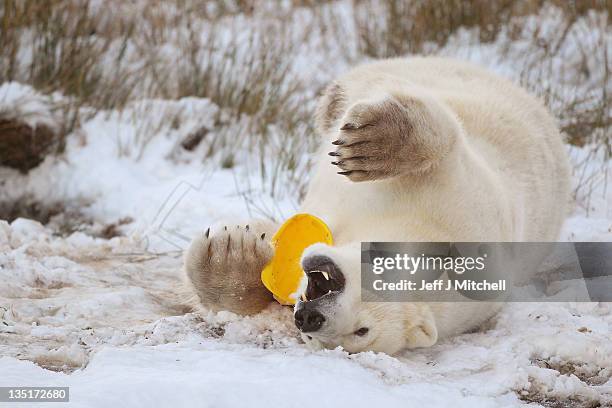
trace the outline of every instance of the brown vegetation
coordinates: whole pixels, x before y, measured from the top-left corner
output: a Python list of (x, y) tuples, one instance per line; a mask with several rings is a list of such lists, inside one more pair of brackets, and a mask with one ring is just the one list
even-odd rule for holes
[[(215, 159), (219, 166), (227, 166), (245, 148), (259, 156), (258, 169), (271, 191), (277, 189), (281, 172), (286, 180), (301, 180), (306, 167), (300, 162), (303, 152), (312, 150), (315, 140), (312, 124), (313, 98), (327, 79), (308, 83), (291, 67), (312, 34), (323, 36), (320, 51), (331, 62), (341, 59), (351, 64), (370, 58), (439, 53), (462, 28), (475, 34), (468, 37), (478, 45), (495, 43), (516, 64), (517, 77), (521, 84), (542, 97), (556, 116), (569, 142), (577, 146), (592, 145), (612, 156), (610, 56), (610, 22), (612, 2), (605, 0), (564, 1), (560, 0), (432, 0), (348, 0), (344, 2), (296, 0), (282, 4), (263, 0), (211, 0), (204, 2), (192, 0), (158, 0), (128, 3), (112, 0), (97, 8), (88, 0), (0, 0), (0, 83), (13, 80), (31, 85), (45, 93), (58, 91), (70, 98), (64, 109), (65, 134), (78, 125), (81, 115), (99, 110), (122, 109), (131, 101), (147, 97), (173, 99), (190, 96), (209, 99), (221, 108), (214, 128), (196, 144), (186, 143), (186, 148), (193, 149), (204, 139), (203, 159)], [(552, 7), (562, 16), (550, 27), (534, 27), (528, 17), (549, 14)]]

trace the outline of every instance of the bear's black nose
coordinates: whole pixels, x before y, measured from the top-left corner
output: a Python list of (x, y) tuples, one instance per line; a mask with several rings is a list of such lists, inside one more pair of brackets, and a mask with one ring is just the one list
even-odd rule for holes
[(295, 312), (295, 323), (298, 329), (303, 332), (313, 332), (319, 330), (326, 318), (319, 312), (315, 310), (311, 310), (307, 308), (302, 308)]

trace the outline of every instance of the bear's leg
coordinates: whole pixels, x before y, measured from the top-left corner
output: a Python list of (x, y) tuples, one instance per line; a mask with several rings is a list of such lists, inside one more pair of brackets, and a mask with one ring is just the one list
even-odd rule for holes
[(206, 308), (213, 311), (226, 310), (244, 315), (254, 314), (265, 308), (273, 299), (271, 293), (266, 289), (261, 281), (261, 271), (273, 256), (273, 249), (269, 241), (276, 228), (274, 223), (263, 221), (254, 221), (246, 225), (221, 225), (213, 230), (209, 229), (193, 240), (184, 256), (184, 270), (201, 304)]
[(425, 173), (435, 167), (452, 149), (460, 129), (459, 123), (451, 112), (437, 101), (426, 96), (389, 95), (374, 101), (364, 101), (358, 102), (349, 107), (339, 123), (340, 128), (338, 139), (332, 142), (336, 146), (336, 150), (328, 153), (335, 158), (332, 164), (339, 167), (339, 173), (356, 182), (385, 179), (405, 175)]

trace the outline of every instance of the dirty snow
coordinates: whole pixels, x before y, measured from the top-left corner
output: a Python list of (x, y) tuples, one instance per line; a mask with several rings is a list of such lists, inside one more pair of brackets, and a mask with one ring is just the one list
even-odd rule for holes
[(104, 241), (76, 233), (66, 238), (55, 237), (40, 224), (19, 218), (10, 225), (2, 221), (0, 232), (0, 302), (0, 386), (22, 385), (71, 386), (71, 407), (136, 406), (194, 406), (236, 406), (248, 401), (253, 406), (300, 406), (313, 399), (313, 390), (330, 390), (316, 394), (317, 406), (370, 406), (377, 403), (387, 406), (446, 406), (450, 400), (458, 406), (515, 406), (521, 397), (536, 401), (573, 400), (590, 404), (612, 404), (612, 304), (509, 304), (486, 329), (444, 341), (429, 349), (410, 351), (395, 357), (370, 352), (351, 355), (341, 350), (310, 352), (299, 341), (288, 309), (276, 304), (257, 316), (242, 318), (226, 312), (215, 314), (186, 313), (178, 288), (180, 263), (179, 253), (157, 255), (147, 252), (140, 241), (127, 236)]

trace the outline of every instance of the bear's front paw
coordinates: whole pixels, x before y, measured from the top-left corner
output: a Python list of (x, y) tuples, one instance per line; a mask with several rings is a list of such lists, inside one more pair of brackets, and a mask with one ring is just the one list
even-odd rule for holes
[(436, 120), (431, 114), (426, 102), (416, 98), (398, 98), (389, 96), (376, 102), (361, 102), (352, 106), (343, 118), (338, 139), (332, 142), (336, 149), (328, 154), (336, 159), (331, 163), (340, 168), (339, 174), (344, 175), (354, 182), (384, 179), (410, 173), (418, 173), (428, 169), (442, 154), (446, 147), (446, 140), (441, 140)]
[(185, 257), (185, 272), (192, 283), (201, 302), (204, 306), (212, 310), (226, 310), (245, 315), (257, 313), (267, 306), (273, 299), (271, 294), (263, 285), (261, 281), (261, 272), (266, 264), (270, 261), (273, 255), (273, 250), (264, 233), (256, 232), (248, 226), (222, 226), (214, 231), (208, 230), (192, 242)]
[(394, 176), (397, 172), (397, 166), (395, 162), (396, 151), (402, 148), (402, 140), (410, 131), (411, 127), (405, 116), (401, 106), (393, 99), (389, 98), (376, 103), (358, 103), (349, 109), (342, 121), (339, 138), (331, 143), (338, 147), (328, 154), (336, 158), (332, 163), (340, 168), (339, 174), (343, 175), (355, 182), (381, 179)]

